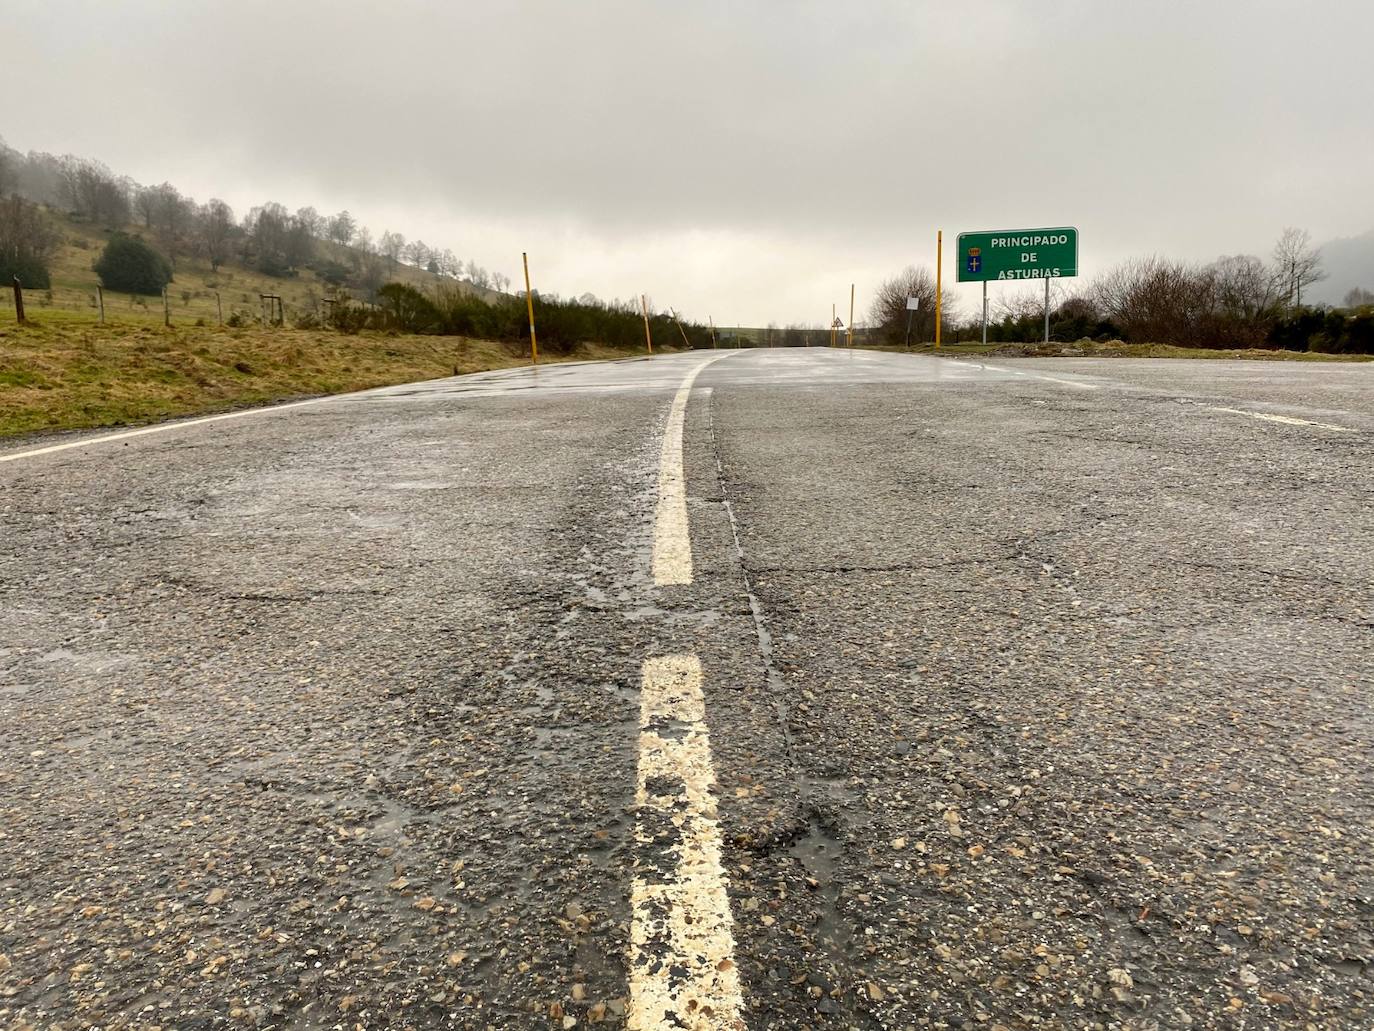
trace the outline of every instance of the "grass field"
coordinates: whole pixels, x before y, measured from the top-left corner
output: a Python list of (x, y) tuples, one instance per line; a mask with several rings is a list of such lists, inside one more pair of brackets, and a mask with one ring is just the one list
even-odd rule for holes
[[(307, 268), (288, 278), (275, 278), (229, 262), (215, 272), (205, 260), (184, 254), (176, 259), (174, 281), (167, 287), (172, 326), (217, 325), (221, 308), (225, 320), (237, 313), (247, 321), (258, 321), (262, 311), (261, 294), (280, 295), (288, 325), (299, 314), (320, 314), (322, 301), (337, 291)], [(99, 280), (92, 268), (110, 235), (108, 230), (58, 215), (51, 216), (63, 240), (49, 265), (53, 289), (25, 291), (25, 306), (30, 318), (49, 313), (67, 312), (93, 324), (98, 321), (96, 290)], [(163, 325), (162, 299), (158, 296), (141, 296), (105, 291), (106, 323)], [(440, 283), (488, 297), (494, 294), (402, 264), (387, 268), (388, 278), (422, 287)], [(318, 257), (348, 266), (352, 249), (324, 241), (315, 241)], [(0, 290), (0, 324), (12, 321), (14, 306), (10, 290)], [(151, 234), (135, 225), (126, 230), (143, 236), (156, 246)]]
[[(102, 328), (78, 313), (40, 309), (29, 324), (19, 328), (0, 317), (0, 437), (68, 429), (125, 425), (305, 396), (314, 396), (525, 364), (521, 348), (455, 337), (367, 334), (351, 336), (329, 331), (258, 327), (240, 329), (190, 326), (168, 328), (139, 321), (112, 321)], [(567, 358), (622, 357), (626, 355), (604, 348), (586, 347)]]

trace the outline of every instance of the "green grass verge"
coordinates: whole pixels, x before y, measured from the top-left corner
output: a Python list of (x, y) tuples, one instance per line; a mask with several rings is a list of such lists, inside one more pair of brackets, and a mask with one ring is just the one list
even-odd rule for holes
[[(308, 396), (316, 396), (526, 364), (520, 349), (493, 342), (450, 337), (367, 334), (352, 336), (321, 330), (176, 326), (170, 329), (144, 322), (109, 322), (102, 327), (68, 311), (35, 311), (26, 326), (0, 325), (0, 436), (73, 429), (128, 425)], [(630, 353), (588, 346), (562, 359), (541, 354), (541, 360), (625, 357)]]

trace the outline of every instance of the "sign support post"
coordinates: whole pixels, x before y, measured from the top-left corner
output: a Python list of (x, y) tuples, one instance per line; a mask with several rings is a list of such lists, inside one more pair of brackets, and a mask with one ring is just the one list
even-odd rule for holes
[(936, 351), (940, 349), (941, 341), (942, 295), (942, 230), (937, 230), (937, 271), (935, 313), (935, 339), (934, 344)]
[(847, 347), (853, 348), (854, 305), (855, 301), (855, 284), (851, 283), (851, 290), (850, 318), (847, 330)]
[(987, 345), (987, 313), (988, 309), (987, 292), (987, 280), (982, 281), (982, 341), (983, 345)]
[(1044, 321), (1045, 328), (1044, 341), (1048, 345), (1050, 338), (1050, 282), (1048, 278), (1045, 281)]
[(906, 330), (905, 349), (910, 351), (910, 338), (914, 313), (919, 310), (920, 301), (919, 296), (909, 296), (907, 298), (906, 307), (908, 314), (908, 322)]

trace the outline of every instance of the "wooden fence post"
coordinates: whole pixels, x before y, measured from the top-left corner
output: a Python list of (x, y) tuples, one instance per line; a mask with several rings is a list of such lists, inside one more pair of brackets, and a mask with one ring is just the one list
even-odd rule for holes
[(13, 277), (13, 288), (17, 319), (18, 324), (22, 324), (26, 321), (25, 316), (22, 287), (17, 275)]
[(218, 319), (219, 326), (223, 326), (223, 319), (221, 298), (220, 294), (217, 290), (215, 294), (216, 298)]
[(162, 296), (164, 311), (164, 325), (170, 328), (170, 313), (169, 309), (167, 288), (165, 286), (162, 291)]
[(105, 321), (105, 311), (103, 299), (103, 288), (97, 284), (96, 289), (96, 295), (99, 312), (99, 322), (103, 325)]

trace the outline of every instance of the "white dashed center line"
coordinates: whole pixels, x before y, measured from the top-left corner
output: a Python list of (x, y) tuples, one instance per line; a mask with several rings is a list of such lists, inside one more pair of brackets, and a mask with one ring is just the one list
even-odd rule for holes
[(694, 380), (704, 368), (725, 355), (720, 355), (703, 361), (692, 369), (683, 381), (672, 402), (662, 446), (652, 564), (655, 583), (660, 586), (690, 584), (693, 572), (682, 455), (683, 432), (686, 408)]
[(694, 655), (679, 655), (648, 659), (642, 669), (636, 838), (641, 853), (633, 885), (628, 1030), (689, 1029), (696, 1031), (743, 1031), (742, 994), (734, 957), (733, 925), (721, 861), (721, 838), (713, 792), (715, 781), (705, 717), (700, 663)]
[[(745, 1031), (741, 985), (734, 959), (733, 923), (728, 899), (714, 789), (716, 784), (706, 721), (700, 660), (693, 654), (649, 658), (642, 666), (635, 834), (637, 854), (631, 892), (632, 917), (629, 963), (628, 1031)], [(652, 561), (654, 580), (658, 586), (686, 585), (694, 582), (682, 450), (686, 405), (697, 374), (717, 356), (700, 363), (686, 376), (672, 403), (663, 441)]]

